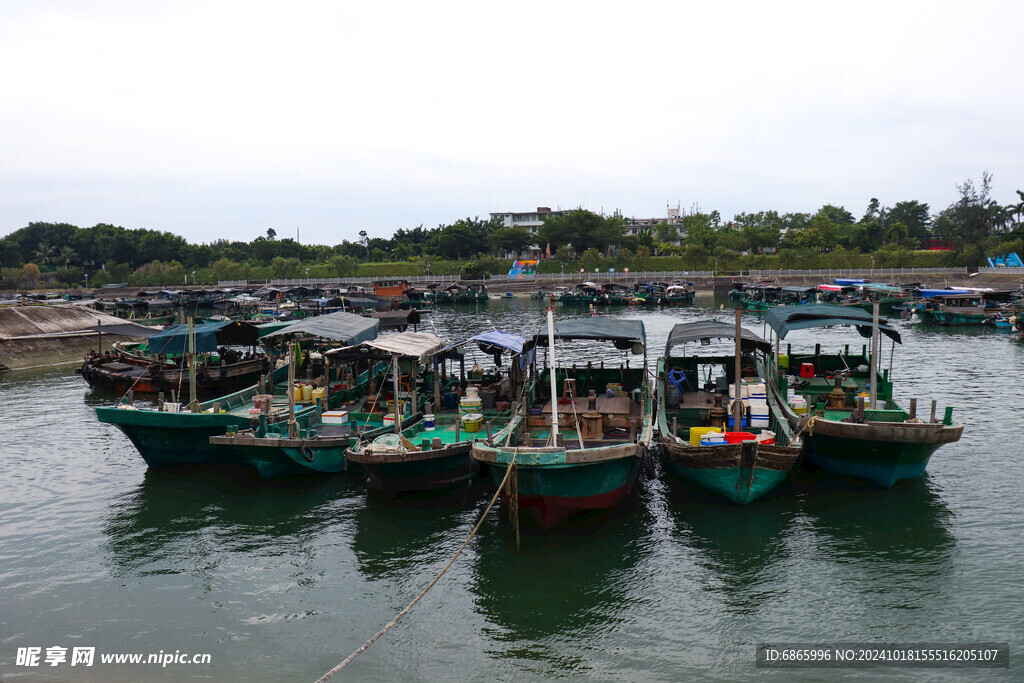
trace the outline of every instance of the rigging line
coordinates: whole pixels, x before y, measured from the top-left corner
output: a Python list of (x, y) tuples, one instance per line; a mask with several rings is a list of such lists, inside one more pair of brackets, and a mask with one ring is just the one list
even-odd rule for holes
[(471, 532), (449, 561), (420, 594), (379, 631), (342, 662), (319, 678), (315, 683), (323, 683), (341, 670), (367, 649), (390, 629), (416, 605), (447, 571), (475, 535), (497, 500), (515, 466), (517, 450), (513, 455), (504, 477), (483, 513)]

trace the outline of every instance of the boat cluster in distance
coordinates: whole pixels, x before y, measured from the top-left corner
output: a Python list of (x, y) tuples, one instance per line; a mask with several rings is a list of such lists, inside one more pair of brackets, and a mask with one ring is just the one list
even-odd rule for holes
[[(650, 375), (646, 331), (642, 320), (606, 316), (557, 320), (549, 307), (545, 327), (531, 337), (493, 330), (454, 341), (408, 329), (381, 335), (381, 319), (339, 311), (249, 329), (247, 322), (188, 324), (156, 335), (132, 351), (145, 367), (109, 406), (96, 409), (99, 420), (119, 427), (151, 468), (229, 465), (251, 469), (264, 479), (314, 473), (355, 475), (380, 494), (396, 497), (458, 491), (478, 480), (499, 487), (506, 509), (547, 529), (577, 514), (614, 507), (636, 486), (641, 472), (683, 480), (744, 505), (771, 491), (802, 463), (883, 488), (922, 474), (934, 450), (960, 437), (963, 426), (953, 421), (951, 408), (938, 412), (937, 404), (903, 407), (893, 402), (891, 369), (880, 368), (882, 336), (900, 344), (899, 332), (876, 314), (849, 305), (808, 303), (773, 307), (767, 312), (768, 340), (742, 327), (737, 307), (735, 324), (714, 320), (676, 324)], [(789, 330), (850, 325), (872, 340), (871, 347), (834, 349), (782, 347)], [(200, 401), (200, 366), (208, 381), (230, 377), (232, 348), (245, 353), (233, 362), (243, 364), (259, 359), (252, 385)], [(152, 367), (161, 366), (162, 381), (154, 385)], [(581, 364), (574, 358), (605, 358)]]

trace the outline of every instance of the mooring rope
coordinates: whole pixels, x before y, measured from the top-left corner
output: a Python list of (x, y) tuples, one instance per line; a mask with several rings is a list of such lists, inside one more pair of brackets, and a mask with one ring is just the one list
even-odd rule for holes
[(502, 481), (498, 486), (497, 490), (471, 532), (449, 561), (427, 586), (400, 612), (393, 619), (342, 662), (319, 678), (315, 683), (323, 683), (340, 671), (368, 648), (389, 630), (416, 605), (447, 571), (475, 535), (497, 500), (510, 475), (514, 471), (516, 453), (514, 453)]

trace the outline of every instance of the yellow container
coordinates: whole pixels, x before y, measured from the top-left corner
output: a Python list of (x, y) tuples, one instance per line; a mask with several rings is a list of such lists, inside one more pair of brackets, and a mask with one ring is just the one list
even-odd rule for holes
[(322, 402), (324, 397), (325, 389), (323, 388), (314, 388), (311, 393), (311, 400), (315, 402), (315, 401), (319, 400)]
[(302, 401), (308, 402), (312, 400), (312, 385), (304, 384), (302, 387)]
[(464, 430), (469, 433), (478, 433), (482, 426), (484, 417), (482, 414), (478, 413), (463, 415), (461, 419), (462, 421)]
[(701, 445), (701, 441), (705, 434), (710, 433), (720, 433), (723, 429), (716, 427), (690, 427), (690, 446), (697, 447)]
[(789, 369), (789, 358), (788, 354), (780, 354), (778, 358), (778, 362), (779, 368), (784, 369)]

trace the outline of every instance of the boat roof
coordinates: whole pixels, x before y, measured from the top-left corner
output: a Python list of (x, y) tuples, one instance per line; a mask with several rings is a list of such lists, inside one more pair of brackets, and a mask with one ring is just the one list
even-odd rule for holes
[(380, 327), (380, 320), (361, 316), (346, 312), (336, 312), (328, 314), (301, 319), (266, 333), (263, 337), (270, 337), (291, 334), (302, 334), (334, 340), (347, 345), (351, 345), (374, 339), (378, 334)]
[(865, 283), (865, 280), (861, 279), (847, 278), (834, 278), (834, 283), (841, 286), (860, 285)]
[[(856, 307), (827, 304), (808, 304), (795, 306), (780, 306), (768, 309), (765, 322), (773, 329), (780, 339), (784, 339), (790, 330), (824, 327), (838, 325), (854, 325), (862, 336), (871, 337), (872, 314)], [(880, 318), (879, 330), (897, 342), (901, 343), (900, 332), (887, 324), (887, 320)]]
[[(617, 342), (646, 344), (646, 336), (644, 324), (642, 320), (607, 318), (576, 318), (555, 321), (555, 336), (562, 340), (577, 339), (606, 340)], [(535, 345), (546, 343), (548, 336), (548, 328), (546, 322), (541, 331), (534, 335), (532, 340)]]
[(91, 327), (85, 328), (87, 330), (130, 337), (143, 338), (150, 338), (160, 333), (160, 329), (128, 322), (106, 325), (99, 324)]
[(439, 351), (443, 352), (475, 342), (482, 345), (489, 345), (503, 348), (517, 354), (521, 354), (527, 341), (524, 337), (509, 333), (496, 330), (492, 330), (479, 334), (473, 336), (467, 339), (448, 345)]
[(327, 355), (349, 356), (356, 352), (382, 353), (388, 355), (415, 359), (421, 362), (439, 352), (447, 344), (444, 340), (432, 334), (417, 332), (401, 332), (387, 335), (355, 345), (331, 351)]
[[(198, 353), (208, 353), (217, 351), (218, 345), (238, 345), (253, 346), (258, 342), (259, 332), (256, 326), (250, 323), (241, 321), (220, 321), (203, 323), (194, 325), (194, 351)], [(149, 339), (150, 354), (180, 354), (189, 352), (189, 324), (179, 324), (167, 328)]]
[(951, 288), (947, 289), (923, 289), (919, 290), (919, 293), (922, 298), (930, 298), (941, 295), (962, 294), (966, 294), (970, 293), (970, 290), (963, 288)]
[[(709, 342), (703, 342), (712, 338), (723, 339), (735, 339), (735, 325), (720, 321), (711, 320), (686, 323), (680, 323), (675, 325), (669, 334), (665, 349), (665, 357), (671, 355), (671, 351), (675, 346), (700, 340), (703, 344)], [(758, 335), (745, 328), (741, 328), (741, 346), (756, 348), (766, 352), (771, 351), (771, 344)]]
[(816, 288), (812, 286), (811, 287), (799, 286), (782, 286), (782, 291), (786, 293), (798, 293), (802, 294), (814, 292), (816, 291)]

